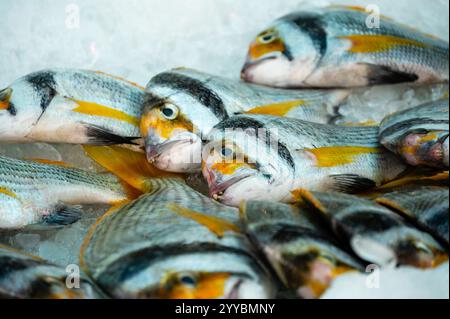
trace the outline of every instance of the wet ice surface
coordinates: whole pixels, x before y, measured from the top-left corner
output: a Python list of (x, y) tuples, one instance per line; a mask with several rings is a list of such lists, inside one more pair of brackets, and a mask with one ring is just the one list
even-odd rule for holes
[[(342, 0), (330, 1), (286, 0), (280, 1), (242, 0), (182, 0), (148, 1), (130, 0), (125, 3), (120, 0), (73, 0), (69, 2), (54, 0), (31, 1), (25, 0), (1, 0), (0, 5), (0, 24), (3, 30), (0, 45), (0, 87), (4, 87), (20, 76), (43, 68), (64, 67), (100, 70), (124, 77), (143, 85), (155, 74), (181, 65), (232, 78), (238, 78), (249, 41), (275, 18), (309, 5), (313, 2), (320, 5), (330, 4), (365, 5), (374, 3), (380, 6), (381, 13), (426, 32), (448, 40), (449, 4), (447, 0), (434, 0), (431, 6), (427, 0), (382, 0), (360, 1)], [(438, 269), (427, 271), (407, 269), (392, 270), (382, 274), (380, 289), (364, 289), (365, 276), (356, 274), (342, 276), (325, 296), (329, 298), (426, 297), (448, 298), (448, 264)], [(50, 230), (0, 231), (0, 242), (7, 244), (40, 256), (63, 266), (78, 262), (78, 252), (84, 236), (90, 226), (108, 207), (85, 207), (85, 213), (80, 221), (68, 227)], [(381, 115), (416, 105), (429, 99), (437, 99), (447, 92), (449, 87), (440, 85), (426, 88), (417, 88), (402, 85), (389, 87), (379, 87), (356, 92), (339, 111), (344, 117), (341, 122), (352, 121), (360, 122), (381, 121)], [(18, 158), (42, 158), (69, 163), (81, 168), (96, 171), (100, 168), (85, 156), (80, 146), (39, 144), (29, 145), (0, 145), (0, 154)], [(204, 187), (198, 177), (190, 177), (190, 184), (205, 192)], [(357, 107), (366, 104), (365, 108)]]

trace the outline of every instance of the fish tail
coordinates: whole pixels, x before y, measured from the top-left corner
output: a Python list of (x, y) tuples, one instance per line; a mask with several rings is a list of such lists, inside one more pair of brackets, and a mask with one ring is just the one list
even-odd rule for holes
[(131, 198), (136, 197), (137, 191), (144, 192), (144, 193), (150, 191), (150, 187), (147, 181), (151, 178), (178, 177), (178, 175), (161, 171), (149, 163), (146, 158), (145, 154), (137, 152), (117, 146), (89, 146), (85, 145), (83, 147), (87, 155), (90, 157), (100, 165), (117, 176), (135, 190), (128, 188), (124, 189)]

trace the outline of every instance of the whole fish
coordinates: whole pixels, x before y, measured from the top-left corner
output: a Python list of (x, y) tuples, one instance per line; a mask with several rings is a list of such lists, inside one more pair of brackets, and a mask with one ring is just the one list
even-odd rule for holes
[(123, 174), (120, 170), (116, 171), (118, 163), (117, 159), (127, 161), (126, 156), (116, 156), (111, 164), (111, 157), (101, 149), (91, 150), (93, 157), (101, 164), (116, 172), (130, 184), (139, 185), (139, 189), (147, 193), (138, 199), (102, 216), (89, 231), (81, 250), (81, 263), (84, 269), (99, 286), (113, 298), (167, 298), (172, 299), (189, 298), (273, 298), (274, 290), (272, 280), (264, 266), (257, 260), (256, 253), (240, 229), (238, 210), (222, 205), (195, 191), (186, 185), (182, 179), (172, 178), (158, 179), (145, 179), (145, 174), (136, 165), (134, 174)]
[(402, 214), (405, 218), (409, 219), (438, 238), (443, 242), (449, 244), (449, 189), (445, 187), (440, 187), (420, 186), (418, 187), (409, 187), (389, 193), (381, 195), (376, 198), (376, 202)]
[(50, 225), (63, 225), (72, 223), (79, 219), (81, 211), (80, 206), (70, 206), (76, 204), (113, 204), (125, 200), (132, 195), (132, 188), (128, 187), (113, 175), (92, 173), (79, 169), (68, 167), (61, 163), (53, 164), (47, 164), (30, 161), (19, 160), (0, 156), (0, 228), (20, 228), (24, 226), (41, 222)]
[[(26, 254), (6, 246), (0, 244), (0, 267), (1, 271), (0, 282), (0, 299), (28, 299), (32, 298), (43, 299), (89, 299), (102, 298), (101, 294), (89, 280), (82, 275), (79, 279), (79, 285), (74, 282), (72, 283), (69, 277), (70, 273), (66, 272), (64, 268), (51, 264), (37, 257)], [(69, 289), (68, 283), (75, 286)]]
[(313, 209), (321, 213), (329, 223), (336, 235), (349, 243), (355, 253), (361, 258), (385, 267), (407, 265), (422, 268), (434, 267), (448, 260), (448, 256), (444, 248), (430, 235), (415, 228), (397, 214), (386, 208), (370, 200), (351, 195), (336, 193), (309, 192), (305, 190), (299, 190), (296, 195)]
[(352, 7), (335, 6), (316, 10), (296, 12), (280, 18), (258, 35), (249, 48), (246, 62), (242, 70), (242, 78), (246, 81), (278, 87), (351, 87), (408, 82), (413, 83), (425, 83), (448, 82), (449, 76), (449, 51), (447, 42), (400, 24), (383, 16), (379, 16), (379, 25), (372, 25), (371, 22), (377, 15), (366, 12), (364, 8)]
[(199, 171), (201, 167), (201, 153), (202, 141), (216, 124), (238, 113), (266, 114), (299, 118), (315, 122), (325, 123), (335, 116), (337, 107), (350, 93), (346, 90), (304, 90), (300, 91), (284, 90), (278, 90), (244, 83), (188, 69), (175, 69), (158, 75), (151, 79), (146, 88), (147, 94), (141, 124), (141, 132), (145, 142), (148, 159), (160, 169), (175, 172), (190, 172)]
[(320, 227), (318, 222), (309, 212), (290, 205), (271, 202), (248, 201), (241, 206), (241, 214), (247, 233), (253, 241), (262, 251), (284, 285), (293, 295), (303, 298), (318, 298), (329, 286), (335, 278), (344, 273), (363, 269), (362, 263), (349, 254), (329, 235), (327, 231)]
[(447, 98), (434, 102), (428, 103), (403, 111), (396, 113), (385, 118), (380, 125), (380, 140), (383, 145), (390, 150), (398, 154), (409, 164), (415, 166), (428, 166), (440, 168), (449, 168), (449, 100)]
[(136, 139), (140, 138), (139, 123), (144, 97), (144, 90), (131, 82), (99, 72), (70, 69), (50, 69), (29, 74), (16, 80), (7, 88), (0, 91), (0, 142), (32, 142), (39, 141), (44, 142), (105, 145), (114, 144), (133, 144)]
[(241, 115), (226, 120), (217, 125), (208, 138), (208, 143), (203, 152), (203, 174), (209, 185), (211, 196), (228, 205), (237, 206), (243, 200), (268, 200), (289, 202), (293, 200), (291, 192), (298, 188), (319, 191), (359, 192), (382, 184), (395, 178), (405, 170), (405, 165), (392, 154), (378, 144), (378, 127), (345, 127), (312, 123), (296, 119), (257, 115)]

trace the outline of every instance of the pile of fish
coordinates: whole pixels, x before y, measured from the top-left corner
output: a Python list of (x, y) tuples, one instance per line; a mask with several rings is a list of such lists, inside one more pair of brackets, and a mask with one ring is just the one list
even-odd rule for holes
[[(449, 44), (382, 16), (380, 29), (366, 26), (367, 12), (362, 8), (333, 6), (316, 10), (292, 13), (275, 21), (251, 43), (241, 75), (243, 82), (184, 68), (173, 69), (154, 76), (144, 88), (120, 78), (93, 71), (58, 69), (40, 71), (24, 76), (0, 92), (0, 143), (66, 143), (83, 145), (86, 154), (110, 172), (88, 172), (65, 163), (33, 158), (22, 159), (0, 156), (0, 230), (57, 229), (78, 221), (86, 204), (104, 204), (112, 206), (89, 230), (80, 251), (80, 265), (83, 271), (77, 288), (70, 285), (64, 268), (6, 246), (0, 246), (0, 298), (319, 298), (339, 275), (350, 272), (364, 272), (367, 266), (432, 268), (448, 261), (449, 235), (449, 197), (448, 178), (449, 156), (449, 93), (410, 108), (386, 111), (381, 122), (348, 120), (340, 110), (344, 107), (365, 109), (366, 105), (351, 104), (351, 97), (372, 85), (404, 85), (416, 90), (431, 90), (434, 85), (447, 85), (449, 77)], [(194, 174), (203, 174), (209, 195), (193, 189), (185, 182)]]

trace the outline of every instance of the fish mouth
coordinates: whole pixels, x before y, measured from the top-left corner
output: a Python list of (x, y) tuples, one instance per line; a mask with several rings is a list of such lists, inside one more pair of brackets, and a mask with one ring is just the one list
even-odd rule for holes
[(210, 197), (211, 197), (216, 200), (220, 201), (225, 192), (232, 186), (233, 186), (252, 176), (252, 174), (245, 174), (241, 176), (234, 177), (222, 183), (217, 184), (212, 186), (210, 189)]
[(246, 80), (247, 78), (247, 71), (251, 68), (253, 68), (269, 60), (273, 60), (278, 58), (279, 55), (277, 53), (276, 55), (272, 54), (267, 56), (266, 56), (253, 61), (246, 61), (244, 65), (241, 70), (241, 79)]
[(192, 144), (195, 142), (192, 138), (185, 138), (187, 139), (182, 139), (170, 141), (166, 141), (160, 144), (146, 145), (146, 151), (147, 159), (150, 163), (154, 163), (165, 151), (175, 145), (179, 145)]
[(239, 291), (241, 284), (242, 286), (243, 280), (244, 279), (239, 279), (233, 286), (229, 293), (228, 294), (225, 298), (226, 299), (238, 299), (239, 295)]

